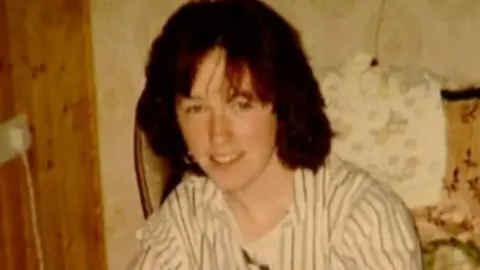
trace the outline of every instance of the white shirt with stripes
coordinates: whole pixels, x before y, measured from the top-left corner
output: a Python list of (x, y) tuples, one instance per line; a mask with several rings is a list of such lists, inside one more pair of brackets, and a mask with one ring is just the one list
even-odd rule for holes
[(422, 269), (420, 245), (409, 212), (400, 199), (394, 193), (372, 178), (365, 172), (331, 155), (328, 159), (325, 166), (316, 173), (302, 169), (295, 172), (294, 203), (282, 221), (272, 230), (254, 242), (244, 243), (232, 224), (232, 220), (219, 190), (209, 181), (204, 178), (191, 176), (185, 179), (172, 193), (159, 210), (150, 217), (147, 223), (138, 233), (140, 250), (128, 269), (143, 270), (190, 270), (194, 269), (217, 270), (253, 269), (266, 270), (415, 270)]

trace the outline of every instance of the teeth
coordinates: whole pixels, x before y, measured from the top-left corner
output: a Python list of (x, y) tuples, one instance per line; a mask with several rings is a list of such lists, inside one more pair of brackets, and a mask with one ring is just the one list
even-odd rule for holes
[(237, 158), (239, 156), (237, 155), (213, 155), (212, 158), (215, 162), (223, 164), (226, 164), (231, 162)]

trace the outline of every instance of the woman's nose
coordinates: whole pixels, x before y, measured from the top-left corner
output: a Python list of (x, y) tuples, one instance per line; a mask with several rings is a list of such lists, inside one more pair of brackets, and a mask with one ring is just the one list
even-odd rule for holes
[(229, 126), (230, 126), (228, 120), (223, 112), (212, 112), (210, 120), (210, 138), (212, 143), (215, 144), (222, 144), (226, 142), (230, 138), (231, 134)]

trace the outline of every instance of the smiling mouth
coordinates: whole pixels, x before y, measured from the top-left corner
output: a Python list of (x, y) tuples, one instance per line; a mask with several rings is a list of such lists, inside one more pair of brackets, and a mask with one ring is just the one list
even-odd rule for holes
[(231, 164), (240, 159), (243, 155), (244, 154), (239, 153), (237, 154), (219, 155), (211, 155), (210, 157), (211, 161), (215, 163), (217, 165), (227, 165)]

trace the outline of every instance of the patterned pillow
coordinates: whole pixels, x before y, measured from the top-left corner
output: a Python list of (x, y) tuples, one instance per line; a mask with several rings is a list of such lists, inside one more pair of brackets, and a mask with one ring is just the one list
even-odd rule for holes
[(361, 53), (340, 66), (327, 72), (321, 81), (322, 89), (327, 105), (327, 113), (338, 136), (334, 139), (333, 150), (343, 158), (352, 162), (365, 169), (374, 177), (390, 185), (404, 200), (409, 207), (432, 205), (440, 200), (445, 167), (446, 147), (445, 124), (440, 93), (441, 87), (440, 81), (427, 71), (380, 66), (370, 55)]

